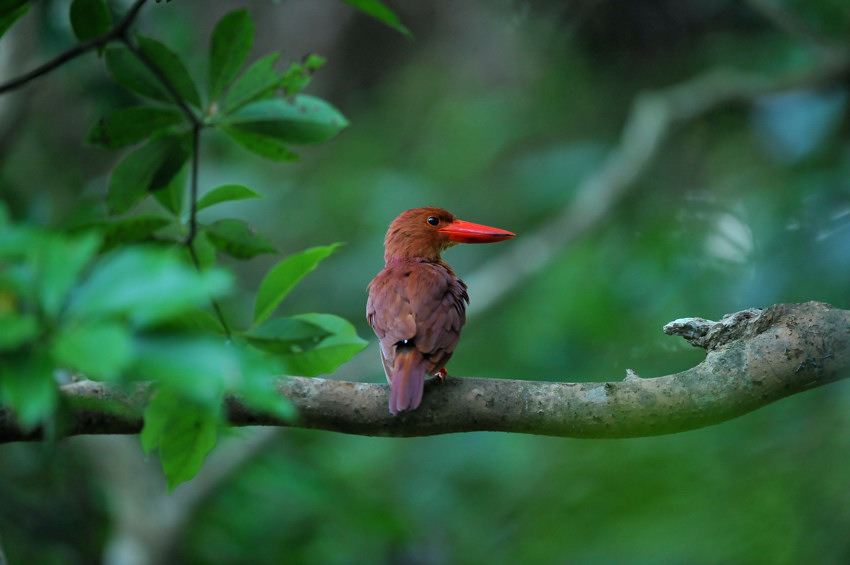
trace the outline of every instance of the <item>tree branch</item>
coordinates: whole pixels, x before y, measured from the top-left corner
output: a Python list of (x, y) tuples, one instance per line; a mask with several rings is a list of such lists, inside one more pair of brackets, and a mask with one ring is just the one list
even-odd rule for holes
[(113, 28), (101, 35), (85, 42), (78, 44), (46, 63), (18, 77), (0, 85), (0, 95), (23, 86), (29, 82), (54, 70), (69, 62), (77, 57), (117, 39), (124, 38), (146, 0), (136, 0), (122, 20)]
[[(475, 431), (498, 431), (581, 438), (628, 438), (675, 433), (716, 424), (744, 414), (791, 395), (849, 377), (850, 370), (850, 311), (811, 301), (803, 304), (779, 304), (763, 310), (752, 309), (727, 316), (717, 323), (698, 318), (678, 319), (664, 327), (667, 334), (684, 336), (690, 343), (707, 349), (706, 359), (694, 368), (673, 375), (643, 379), (630, 371), (624, 381), (573, 383), (447, 377), (445, 383), (429, 380), (421, 407), (396, 417), (387, 413), (387, 385), (346, 382), (317, 378), (292, 377), (280, 381), (278, 388), (298, 409), (298, 422), (286, 422), (269, 415), (251, 411), (235, 398), (227, 399), (228, 420), (235, 426), (267, 425), (294, 426), (363, 435), (404, 437)], [(130, 391), (103, 383), (84, 381), (63, 387), (63, 394), (73, 407), (69, 435), (138, 433), (142, 425), (141, 413), (150, 390), (142, 383)], [(40, 430), (28, 433), (18, 427), (8, 411), (0, 410), (0, 442), (41, 439)]]

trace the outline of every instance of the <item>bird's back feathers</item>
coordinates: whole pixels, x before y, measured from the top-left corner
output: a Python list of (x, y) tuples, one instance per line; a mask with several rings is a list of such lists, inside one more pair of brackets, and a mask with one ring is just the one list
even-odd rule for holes
[(443, 262), (393, 260), (370, 282), (367, 306), (367, 318), (380, 341), (382, 358), (387, 378), (391, 386), (390, 411), (411, 410), (420, 404), (425, 376), (443, 369), (450, 358), (459, 340), (461, 329), (465, 322), (465, 308), (469, 300), (465, 285)]

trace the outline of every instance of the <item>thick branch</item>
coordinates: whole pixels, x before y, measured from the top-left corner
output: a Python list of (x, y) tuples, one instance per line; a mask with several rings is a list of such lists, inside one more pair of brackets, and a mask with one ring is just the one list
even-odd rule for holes
[[(296, 405), (300, 418), (294, 423), (251, 411), (236, 399), (227, 400), (228, 417), (234, 426), (261, 425), (293, 426), (375, 436), (417, 436), (474, 431), (500, 431), (582, 438), (626, 438), (674, 433), (721, 423), (781, 399), (850, 376), (850, 312), (821, 303), (813, 302), (802, 304), (785, 304), (731, 315), (716, 323), (698, 318), (678, 320), (665, 327), (665, 332), (682, 336), (707, 349), (706, 359), (694, 368), (673, 375), (642, 379), (630, 372), (623, 382), (570, 383), (448, 377), (444, 383), (429, 380), (421, 408), (393, 418), (387, 411), (387, 385), (381, 385), (295, 377), (280, 381), (279, 391)], [(141, 411), (148, 394), (144, 384), (127, 393), (114, 386), (85, 381), (65, 386), (62, 392), (75, 408), (69, 434), (122, 434), (138, 432), (142, 426)], [(0, 442), (38, 439), (40, 434), (20, 431), (10, 413), (0, 410)], [(119, 405), (124, 411), (105, 410)]]

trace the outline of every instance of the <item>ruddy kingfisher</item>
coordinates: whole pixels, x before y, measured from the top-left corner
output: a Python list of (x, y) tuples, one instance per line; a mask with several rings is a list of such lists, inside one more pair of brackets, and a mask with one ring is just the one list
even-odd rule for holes
[(389, 410), (392, 414), (417, 408), (422, 399), (426, 374), (445, 378), (445, 367), (457, 345), (466, 316), (466, 307), (469, 302), (466, 285), (440, 257), (444, 250), (459, 243), (488, 243), (506, 240), (516, 236), (512, 232), (459, 220), (443, 208), (425, 207), (404, 211), (390, 225), (385, 238), (385, 268), (370, 282), (366, 314), (369, 323), (379, 339), (381, 358), (390, 389)]

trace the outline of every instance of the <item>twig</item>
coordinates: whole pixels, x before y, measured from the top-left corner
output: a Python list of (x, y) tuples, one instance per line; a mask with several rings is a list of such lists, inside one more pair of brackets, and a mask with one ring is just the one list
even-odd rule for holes
[(29, 82), (46, 74), (58, 68), (68, 62), (85, 53), (115, 40), (126, 38), (127, 32), (146, 0), (136, 0), (124, 18), (113, 28), (101, 35), (85, 42), (76, 45), (50, 61), (18, 77), (0, 85), (0, 95), (21, 87)]

